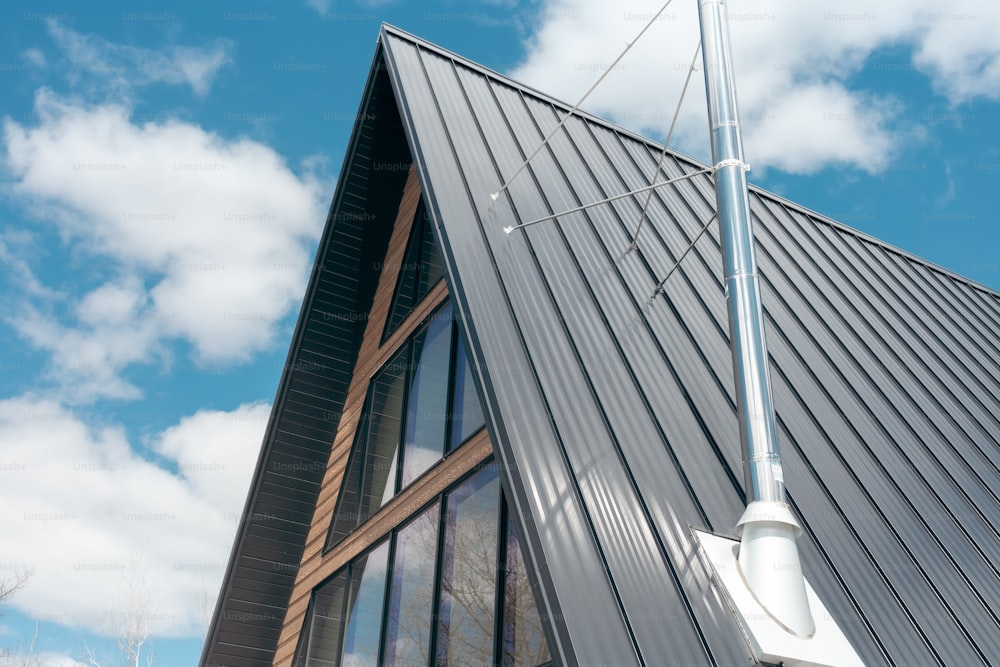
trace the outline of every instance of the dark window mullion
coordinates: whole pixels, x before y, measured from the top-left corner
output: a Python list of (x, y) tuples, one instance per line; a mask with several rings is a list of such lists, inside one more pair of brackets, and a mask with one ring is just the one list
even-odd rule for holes
[[(365, 404), (367, 412), (363, 411), (355, 434), (354, 443), (345, 468), (344, 475), (327, 538), (325, 550), (329, 550), (343, 539), (348, 534), (358, 527), (365, 475), (365, 464), (367, 453), (368, 428), (373, 390), (372, 382), (370, 383), (366, 395)], [(344, 506), (345, 499), (350, 493), (348, 486), (350, 482), (350, 477), (356, 466), (360, 468), (354, 490), (356, 498), (352, 528), (339, 538), (337, 537), (338, 517)]]
[(428, 663), (429, 667), (437, 663), (436, 656), (438, 640), (438, 632), (440, 625), (440, 613), (443, 563), (445, 555), (447, 534), (447, 520), (448, 508), (445, 500), (448, 492), (442, 494), (440, 501), (440, 513), (438, 531), (437, 560), (435, 568), (434, 595), (433, 611), (431, 618), (431, 634), (428, 653)]
[(445, 439), (442, 450), (446, 457), (453, 449), (455, 414), (455, 407), (456, 399), (455, 392), (457, 383), (456, 378), (457, 374), (458, 354), (457, 349), (460, 344), (458, 327), (455, 318), (455, 311), (453, 305), (451, 316), (451, 336), (447, 390)]
[(346, 630), (346, 625), (348, 606), (348, 602), (352, 592), (354, 572), (354, 561), (351, 561), (348, 565), (339, 624), (340, 624), (336, 649), (335, 660), (336, 667), (341, 667)]
[(503, 665), (506, 643), (505, 629), (506, 621), (505, 607), (506, 603), (507, 561), (508, 535), (507, 527), (508, 519), (508, 508), (505, 494), (501, 491), (498, 506), (498, 530), (497, 571), (495, 577), (494, 643), (493, 665)]
[[(353, 454), (357, 455), (360, 461), (359, 465), (360, 469), (357, 486), (355, 490), (357, 500), (356, 504), (353, 530), (357, 528), (362, 522), (361, 515), (361, 508), (364, 502), (366, 486), (369, 482), (367, 472), (368, 442), (370, 434), (370, 423), (372, 416), (374, 396), (374, 381), (370, 378), (365, 402), (368, 411), (362, 413), (358, 429), (360, 433), (356, 434), (357, 450)], [(352, 456), (344, 475), (349, 475), (351, 470), (350, 466), (354, 464)], [(345, 484), (350, 480), (345, 478)]]
[(406, 347), (404, 370), (404, 378), (402, 408), (400, 416), (400, 425), (396, 448), (396, 471), (394, 483), (393, 496), (397, 495), (401, 489), (403, 473), (403, 463), (407, 433), (411, 383), (416, 372), (413, 361), (414, 351), (414, 342), (417, 336), (417, 331), (410, 335), (402, 346)]
[(300, 629), (293, 663), (293, 667), (306, 667), (308, 644), (310, 637), (312, 616), (314, 612), (316, 593), (315, 587), (310, 593), (310, 598), (306, 613), (302, 625)]
[(390, 542), (389, 553), (387, 557), (386, 574), (386, 579), (383, 591), (382, 620), (379, 642), (378, 661), (379, 665), (384, 664), (385, 660), (387, 635), (388, 630), (392, 588), (394, 576), (395, 562), (396, 540), (397, 531), (393, 529), (390, 534), (389, 538)]
[(415, 258), (415, 267), (413, 267), (415, 274), (413, 300), (413, 308), (417, 306), (420, 299), (425, 253), (424, 242), (426, 214), (424, 208), (423, 197), (418, 204), (413, 225), (415, 231), (413, 237), (417, 244), (417, 250)]

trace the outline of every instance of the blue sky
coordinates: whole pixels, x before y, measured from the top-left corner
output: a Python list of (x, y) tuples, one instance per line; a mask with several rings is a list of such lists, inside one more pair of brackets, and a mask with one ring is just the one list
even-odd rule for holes
[[(107, 665), (113, 655), (110, 628), (131, 600), (144, 600), (156, 665), (195, 665), (218, 590), (329, 201), (332, 197), (382, 20), (574, 103), (659, 7), (659, 3), (486, 0), (467, 2), (308, 2), (132, 3), (7, 2), (0, 11), (0, 428), (0, 579), (31, 567), (29, 584), (8, 601), (0, 618), (0, 646), (17, 646), (51, 666), (84, 665), (88, 647)], [(840, 2), (834, 10), (786, 0), (735, 4), (732, 32), (751, 181), (994, 289), (1000, 289), (1000, 228), (990, 196), (1000, 175), (1000, 8), (969, 0), (942, 9), (929, 1)], [(694, 0), (676, 0), (583, 107), (652, 137), (664, 137), (698, 37)], [(701, 160), (708, 156), (702, 80), (697, 74), (682, 108), (673, 145)]]

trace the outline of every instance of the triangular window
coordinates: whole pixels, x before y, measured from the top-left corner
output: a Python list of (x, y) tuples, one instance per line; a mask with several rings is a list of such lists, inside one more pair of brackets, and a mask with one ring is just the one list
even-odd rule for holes
[(383, 341), (394, 332), (444, 274), (443, 265), (424, 204), (422, 200), (417, 208), (404, 258), (400, 267), (395, 292), (383, 335)]

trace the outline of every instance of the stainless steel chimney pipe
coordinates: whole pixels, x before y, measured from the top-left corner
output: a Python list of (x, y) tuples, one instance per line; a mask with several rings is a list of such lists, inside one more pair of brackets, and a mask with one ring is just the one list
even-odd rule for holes
[(732, 66), (728, 46), (728, 26), (724, 23), (725, 2), (700, 1), (704, 67), (707, 93), (713, 162), (716, 166), (715, 175), (730, 329), (741, 440), (744, 445), (744, 470), (748, 501), (786, 501), (775, 429), (763, 321), (753, 240), (745, 166)]
[(739, 562), (745, 581), (765, 610), (786, 629), (801, 637), (811, 636), (815, 627), (810, 611), (795, 540), (801, 531), (787, 503), (777, 440), (749, 203), (749, 199), (732, 64), (729, 50), (728, 9), (725, 0), (699, 0), (699, 16), (718, 209), (740, 432), (743, 451), (747, 507), (737, 526), (741, 533)]

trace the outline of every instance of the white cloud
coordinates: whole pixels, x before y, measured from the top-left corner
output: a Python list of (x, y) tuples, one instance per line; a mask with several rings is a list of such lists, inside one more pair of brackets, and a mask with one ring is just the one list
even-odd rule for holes
[(306, 0), (306, 4), (317, 12), (322, 16), (326, 17), (329, 13), (331, 8), (331, 0)]
[[(861, 0), (845, 0), (832, 6), (783, 0), (765, 0), (748, 7), (730, 2), (731, 30), (740, 107), (748, 158), (754, 166), (773, 166), (792, 172), (808, 173), (829, 165), (849, 165), (870, 171), (881, 171), (905, 138), (919, 136), (920, 128), (907, 122), (901, 102), (881, 92), (852, 88), (850, 78), (866, 65), (915, 69), (929, 76), (932, 84), (955, 105), (978, 96), (1000, 98), (1000, 43), (995, 38), (995, 26), (1000, 24), (1000, 5), (958, 0), (943, 10), (929, 0), (887, 0), (875, 6)], [(540, 24), (528, 45), (528, 56), (512, 76), (574, 103), (648, 21), (655, 9), (637, 1), (610, 4), (594, 0), (549, 0), (540, 12)], [(674, 2), (583, 107), (644, 133), (666, 134), (698, 36), (697, 3)], [(708, 156), (704, 80), (700, 70), (693, 77), (672, 144), (705, 160)], [(899, 63), (872, 62), (885, 54), (884, 49), (903, 45), (912, 48), (912, 60)]]
[(930, 75), (936, 88), (955, 105), (978, 97), (1000, 100), (1000, 44), (996, 39), (997, 27), (1000, 23), (1000, 6), (994, 3), (968, 1), (933, 6), (928, 3), (916, 15), (922, 32), (914, 59), (915, 64)]
[(55, 401), (28, 396), (0, 400), (0, 525), (4, 526), (4, 562), (34, 568), (29, 584), (8, 602), (31, 617), (101, 633), (108, 632), (107, 619), (126, 597), (135, 555), (139, 553), (136, 575), (148, 588), (150, 631), (157, 636), (191, 636), (204, 632), (207, 612), (219, 588), (269, 412), (267, 405), (249, 404), (230, 412), (200, 411), (154, 438), (154, 448), (179, 470), (178, 476), (137, 455), (120, 428), (92, 428)]
[[(112, 321), (85, 323), (77, 328), (63, 325), (53, 317), (45, 315), (30, 305), (23, 305), (18, 316), (9, 321), (19, 334), (33, 345), (50, 353), (52, 362), (47, 375), (60, 390), (58, 395), (67, 401), (85, 403), (98, 397), (120, 399), (136, 399), (142, 397), (139, 390), (120, 376), (120, 372), (126, 365), (150, 360), (158, 341), (155, 323), (147, 317), (125, 322)], [(98, 288), (97, 292), (115, 288), (109, 285)]]
[(7, 118), (4, 124), (4, 159), (11, 193), (30, 208), (35, 218), (54, 224), (75, 255), (104, 261), (103, 284), (82, 298), (73, 311), (71, 324), (62, 324), (46, 303), (24, 305), (12, 323), (31, 343), (54, 354), (53, 374), (85, 400), (99, 396), (132, 397), (137, 392), (117, 376), (126, 365), (162, 358), (162, 343), (177, 339), (189, 342), (202, 363), (238, 362), (273, 343), (278, 324), (301, 298), (310, 262), (310, 250), (323, 224), (321, 184), (309, 173), (297, 176), (270, 147), (245, 138), (228, 140), (181, 121), (134, 124), (126, 107), (112, 104), (92, 105), (67, 101), (44, 89), (37, 94), (38, 126), (29, 127)]
[(47, 651), (41, 653), (37, 656), (37, 660), (39, 667), (89, 667), (86, 663), (73, 659), (70, 655)]
[(97, 35), (82, 35), (50, 19), (47, 26), (58, 46), (64, 51), (71, 76), (78, 78), (83, 74), (96, 75), (105, 87), (116, 88), (120, 91), (136, 86), (154, 83), (187, 84), (199, 96), (207, 93), (215, 76), (221, 68), (232, 62), (233, 43), (223, 40), (217, 40), (209, 46), (201, 47), (171, 46), (162, 51), (112, 43)]
[(154, 440), (154, 450), (177, 464), (181, 476), (197, 496), (207, 500), (215, 507), (233, 514), (241, 510), (255, 460), (253, 456), (233, 455), (240, 452), (256, 454), (270, 413), (270, 406), (258, 403), (242, 406), (234, 412), (202, 411), (182, 419), (177, 425), (167, 429)]
[[(17, 231), (5, 230), (0, 236), (0, 266), (4, 267), (8, 277), (14, 279), (21, 289), (31, 296), (52, 300), (58, 297), (58, 293), (45, 286), (37, 279), (28, 262), (19, 255), (26, 245), (30, 245), (30, 235)], [(9, 294), (4, 296), (9, 299)]]
[(22, 57), (31, 65), (39, 69), (47, 67), (47, 61), (45, 55), (41, 50), (34, 48), (30, 48), (22, 52)]

